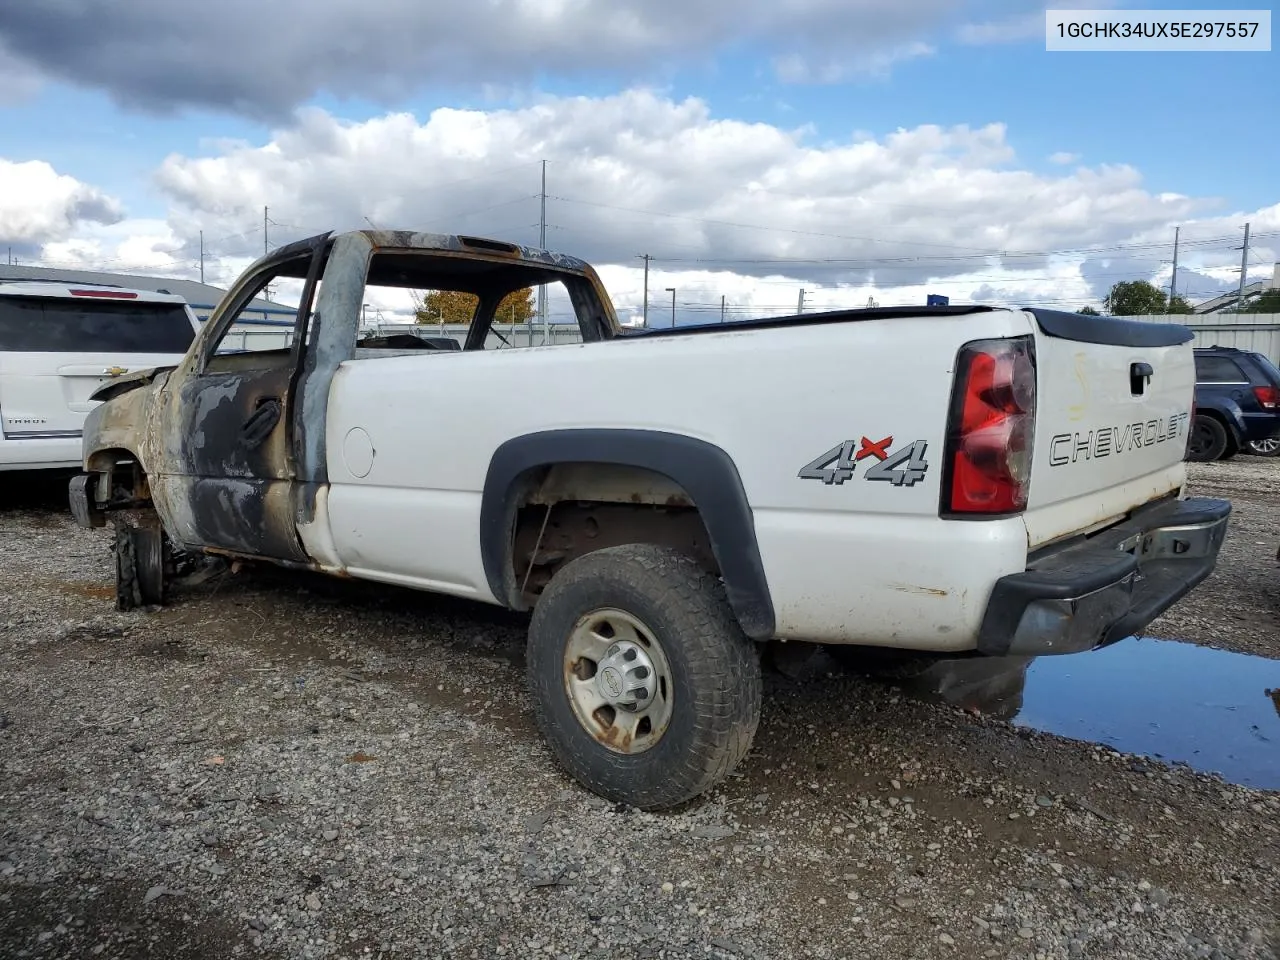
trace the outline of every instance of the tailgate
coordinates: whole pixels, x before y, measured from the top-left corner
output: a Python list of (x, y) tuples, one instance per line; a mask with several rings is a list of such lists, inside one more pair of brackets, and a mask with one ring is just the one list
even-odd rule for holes
[(1116, 520), (1137, 506), (1181, 488), (1185, 477), (1183, 463), (1193, 402), (1195, 374), (1190, 330), (1183, 326), (1030, 309), (1036, 321), (1037, 413), (1030, 493), (1025, 517), (1030, 548)]
[(86, 414), (98, 404), (89, 398), (97, 389), (123, 374), (174, 362), (173, 354), (116, 353), (112, 354), (75, 353), (0, 352), (0, 433), (10, 439), (39, 439), (64, 436), (79, 436)]
[(0, 296), (0, 427), (4, 438), (29, 440), (79, 436), (86, 415), (97, 403), (89, 398), (101, 386), (129, 372), (172, 363), (185, 352), (193, 341), (195, 331), (189, 310), (182, 301), (138, 299), (136, 291), (71, 290), (67, 296), (23, 292)]

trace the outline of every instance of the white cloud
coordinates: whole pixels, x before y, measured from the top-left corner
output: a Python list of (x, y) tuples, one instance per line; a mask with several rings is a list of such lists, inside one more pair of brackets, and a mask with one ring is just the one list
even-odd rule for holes
[[(410, 114), (391, 114), (361, 123), (346, 123), (313, 109), (265, 145), (228, 145), (215, 157), (170, 156), (157, 175), (158, 187), (174, 201), (173, 224), (184, 238), (202, 227), (216, 254), (243, 253), (262, 238), (254, 231), (266, 203), (283, 236), (376, 223), (432, 230), (488, 233), (526, 243), (537, 239), (539, 159), (549, 159), (548, 245), (607, 263), (633, 263), (642, 251), (665, 259), (841, 260), (788, 267), (818, 283), (959, 276), (989, 258), (1004, 264), (1010, 252), (1055, 250), (1121, 240), (1134, 232), (1192, 217), (1202, 205), (1189, 197), (1154, 195), (1143, 188), (1140, 173), (1124, 165), (1099, 166), (1050, 177), (1019, 169), (1003, 125), (913, 128), (881, 136), (815, 144), (808, 131), (718, 118), (698, 99), (673, 101), (641, 89), (606, 98), (548, 98), (515, 110), (438, 110), (421, 122)], [(777, 264), (740, 262), (725, 265), (744, 275), (778, 273)]]
[[(262, 207), (270, 207), (272, 245), (324, 230), (376, 226), (480, 234), (523, 243), (538, 242), (540, 159), (548, 159), (548, 246), (597, 263), (623, 314), (641, 307), (641, 253), (651, 254), (651, 311), (662, 311), (663, 288), (675, 286), (681, 319), (717, 319), (722, 294), (730, 311), (789, 312), (803, 286), (811, 308), (923, 302), (925, 292), (945, 293), (957, 301), (980, 299), (1079, 305), (1097, 297), (1117, 280), (1158, 276), (1168, 267), (1174, 224), (1182, 224), (1181, 266), (1207, 275), (1231, 269), (1241, 223), (1252, 220), (1258, 257), (1272, 257), (1280, 229), (1280, 206), (1208, 218), (1215, 201), (1146, 190), (1139, 171), (1126, 165), (1071, 166), (1048, 174), (1021, 168), (1002, 125), (916, 128), (817, 143), (811, 131), (718, 118), (698, 99), (674, 101), (641, 89), (609, 97), (542, 98), (516, 110), (441, 109), (422, 119), (395, 113), (353, 124), (312, 109), (264, 143), (219, 143), (204, 157), (170, 156), (156, 174), (156, 186), (171, 203), (167, 224), (125, 224), (95, 232), (100, 256), (141, 264), (170, 257), (171, 272), (195, 270), (198, 230), (204, 230), (210, 277), (226, 281), (262, 250)], [(393, 299), (375, 303), (390, 315), (409, 306)], [(118, 231), (145, 238), (132, 247)]]
[(88, 269), (101, 268), (123, 273), (164, 273), (177, 269), (183, 276), (193, 269), (198, 274), (198, 251), (188, 257), (188, 244), (177, 236), (167, 221), (152, 219), (127, 219), (108, 225), (87, 225), (70, 238), (44, 244), (41, 253), (41, 264)]
[(653, 77), (674, 64), (702, 64), (732, 50), (756, 49), (764, 62), (776, 58), (798, 77), (797, 64), (818, 64), (802, 73), (810, 80), (886, 68), (895, 59), (918, 54), (924, 39), (952, 13), (958, 0), (748, 0), (651, 0), (645, 3), (619, 3), (614, 0), (475, 0), (465, 3), (400, 0), (315, 0), (305, 6), (257, 0), (187, 3), (170, 0), (62, 0), (58, 2), (9, 3), (0, 22), (0, 57), (47, 76), (108, 91), (121, 102), (161, 111), (195, 105), (276, 118), (321, 92), (390, 102), (428, 83), (524, 84), (550, 70), (558, 76), (611, 76), (627, 82)]
[(60, 174), (47, 162), (36, 160), (17, 162), (0, 158), (0, 244), (26, 251), (48, 242), (71, 238), (83, 224), (111, 224), (123, 218), (124, 212), (120, 203), (97, 188), (64, 174)]
[(796, 53), (774, 59), (775, 72), (780, 80), (790, 83), (834, 83), (862, 75), (879, 78), (887, 78), (893, 66), (905, 61), (935, 55), (935, 47), (923, 42), (917, 41), (882, 50), (843, 57), (816, 58), (810, 55)]
[(1045, 15), (1042, 10), (1032, 14), (1020, 15), (1002, 20), (964, 24), (957, 30), (956, 39), (963, 44), (972, 45), (988, 45), (1020, 42), (1044, 36), (1045, 28)]
[(1049, 162), (1060, 165), (1068, 165), (1073, 164), (1079, 161), (1081, 157), (1080, 153), (1075, 153), (1064, 151), (1059, 151), (1050, 155)]
[(1051, 4), (1029, 13), (1022, 12), (998, 19), (976, 23), (965, 23), (958, 28), (955, 35), (958, 42), (968, 45), (990, 45), (1016, 43), (1034, 40), (1044, 42), (1046, 35), (1046, 10), (1107, 9), (1121, 5), (1122, 0), (1055, 0)]

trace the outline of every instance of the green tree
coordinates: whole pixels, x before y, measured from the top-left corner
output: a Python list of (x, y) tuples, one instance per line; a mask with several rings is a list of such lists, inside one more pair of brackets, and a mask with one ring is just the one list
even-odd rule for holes
[(1163, 291), (1145, 280), (1117, 282), (1111, 289), (1105, 301), (1105, 308), (1110, 315), (1125, 316), (1163, 314), (1167, 312), (1167, 298)]
[(1253, 313), (1280, 314), (1280, 289), (1272, 289), (1262, 294), (1246, 306), (1242, 312)]
[[(415, 312), (415, 321), (420, 324), (437, 324), (441, 322), (464, 325), (471, 323), (478, 305), (478, 297), (461, 291), (433, 290), (428, 292)], [(501, 301), (495, 313), (495, 323), (513, 323), (521, 324), (529, 322), (535, 313), (534, 290), (530, 287), (511, 292)]]
[(1169, 314), (1184, 314), (1189, 315), (1194, 313), (1194, 308), (1185, 298), (1179, 295), (1175, 295), (1169, 302), (1166, 312)]
[(1100, 311), (1091, 306), (1086, 305), (1077, 311), (1079, 314), (1091, 316), (1101, 316)]

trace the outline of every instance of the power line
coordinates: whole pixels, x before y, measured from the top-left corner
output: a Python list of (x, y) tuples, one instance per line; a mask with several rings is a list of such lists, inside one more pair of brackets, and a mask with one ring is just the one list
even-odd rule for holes
[[(976, 251), (967, 257), (982, 256), (1041, 256), (1056, 252), (1103, 252), (1122, 249), (1154, 249), (1168, 247), (1167, 242), (1155, 241), (1141, 244), (1090, 245), (1058, 251), (1028, 251), (977, 247), (921, 240), (895, 240), (878, 237), (836, 234), (748, 223), (641, 209), (553, 195), (552, 199), (574, 204), (610, 209), (669, 219), (673, 219), (753, 230), (863, 242), (921, 246)], [(1216, 238), (1211, 241), (1187, 241), (1191, 243), (1216, 242), (1230, 238)]]
[[(772, 227), (754, 224), (646, 210), (552, 195), (551, 199), (563, 202), (658, 217), (746, 229), (864, 242), (904, 244), (908, 241), (895, 241), (872, 237), (836, 234), (779, 227)], [(973, 250), (978, 248), (923, 241), (909, 241), (916, 245), (940, 247), (950, 249)]]

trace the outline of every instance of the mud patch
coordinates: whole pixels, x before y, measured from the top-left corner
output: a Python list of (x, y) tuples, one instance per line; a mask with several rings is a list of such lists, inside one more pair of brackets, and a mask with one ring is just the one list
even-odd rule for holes
[[(188, 897), (165, 897), (146, 903), (145, 884), (95, 878), (95, 882), (68, 882), (31, 885), (0, 884), (0, 918), (4, 931), (0, 955), (58, 960), (62, 958), (101, 957), (122, 960), (163, 957), (173, 960), (225, 960), (244, 953), (248, 947), (243, 925), (223, 917), (191, 916), (196, 910)], [(279, 954), (258, 949), (256, 955), (271, 957)]]
[(136, 648), (136, 654), (141, 657), (159, 660), (182, 662), (193, 661), (202, 661), (208, 656), (207, 652), (194, 648), (186, 640), (170, 638), (153, 638), (140, 643)]
[(73, 595), (99, 600), (107, 600), (114, 601), (116, 593), (114, 586), (109, 584), (89, 583), (79, 583), (73, 582), (59, 585), (63, 592)]

